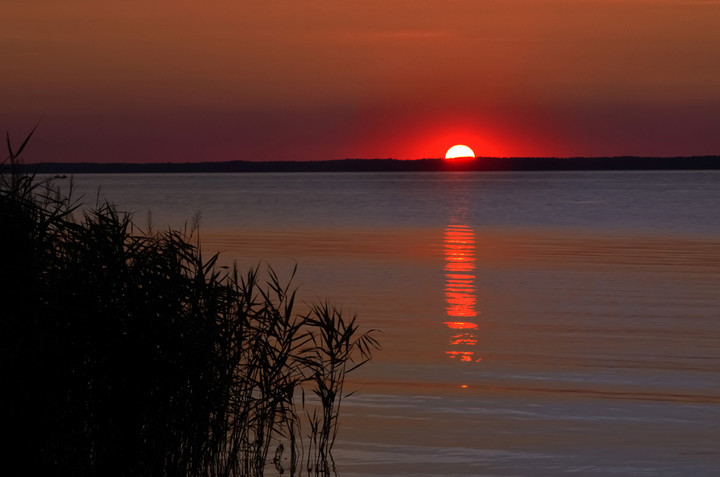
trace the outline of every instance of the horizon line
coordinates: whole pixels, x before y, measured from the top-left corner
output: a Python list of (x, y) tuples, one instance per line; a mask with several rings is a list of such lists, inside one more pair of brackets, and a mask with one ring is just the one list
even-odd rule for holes
[(23, 166), (54, 165), (66, 164), (71, 165), (189, 165), (214, 164), (245, 163), (252, 164), (295, 163), (323, 163), (349, 161), (397, 161), (401, 162), (438, 161), (444, 163), (467, 163), (482, 160), (588, 160), (624, 159), (637, 160), (657, 159), (662, 160), (685, 159), (720, 159), (720, 153), (716, 154), (692, 155), (670, 155), (666, 156), (648, 155), (612, 155), (584, 156), (481, 156), (462, 158), (427, 157), (421, 158), (367, 157), (355, 157), (324, 159), (302, 160), (282, 159), (262, 160), (236, 159), (205, 161), (190, 161), (176, 162), (172, 161), (156, 162), (123, 162), (115, 161), (111, 162), (89, 161), (59, 161), (48, 162), (44, 161), (32, 162), (22, 162)]

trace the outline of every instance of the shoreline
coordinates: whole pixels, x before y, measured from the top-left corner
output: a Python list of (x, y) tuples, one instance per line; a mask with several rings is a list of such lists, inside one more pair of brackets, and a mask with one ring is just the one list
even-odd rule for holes
[(425, 159), (410, 160), (388, 159), (350, 159), (319, 161), (292, 161), (288, 160), (259, 162), (249, 161), (235, 161), (176, 163), (105, 163), (93, 162), (69, 163), (65, 162), (20, 164), (20, 169), (27, 173), (54, 174), (107, 173), (212, 173), (333, 172), (428, 172), (461, 171), (638, 171), (665, 170), (720, 170), (720, 156), (650, 157), (627, 156), (623, 157), (587, 157), (564, 158), (530, 157), (503, 158), (485, 157), (463, 160)]

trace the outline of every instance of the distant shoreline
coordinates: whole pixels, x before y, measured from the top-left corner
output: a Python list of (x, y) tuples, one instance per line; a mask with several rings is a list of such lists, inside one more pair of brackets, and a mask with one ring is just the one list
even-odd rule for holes
[(638, 170), (720, 170), (720, 156), (656, 157), (629, 157), (560, 158), (481, 158), (465, 160), (424, 159), (414, 160), (380, 159), (351, 159), (320, 161), (272, 161), (264, 162), (242, 161), (181, 163), (40, 163), (22, 164), (21, 169), (25, 172), (48, 174), (115, 173), (214, 173), (243, 172), (251, 173), (292, 172), (357, 172), (464, 171), (605, 171)]

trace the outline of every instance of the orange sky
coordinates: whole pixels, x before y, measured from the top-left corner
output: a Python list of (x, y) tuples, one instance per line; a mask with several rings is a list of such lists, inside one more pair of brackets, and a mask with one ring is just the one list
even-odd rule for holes
[(451, 144), (466, 143), (479, 155), (521, 156), (674, 155), (720, 154), (720, 0), (365, 0), (361, 2), (268, 0), (264, 2), (155, 0), (5, 0), (0, 8), (0, 126), (18, 140), (42, 117), (40, 129), (27, 151), (27, 161), (165, 161), (333, 159), (351, 157), (440, 158)]

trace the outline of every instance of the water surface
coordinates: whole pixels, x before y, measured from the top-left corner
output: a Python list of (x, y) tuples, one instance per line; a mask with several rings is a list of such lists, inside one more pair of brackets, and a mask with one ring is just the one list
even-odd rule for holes
[(383, 351), (349, 383), (358, 393), (343, 403), (342, 423), (335, 454), (342, 476), (596, 475), (715, 476), (720, 470), (720, 257), (720, 172), (629, 172), (367, 173), (78, 175), (76, 189), (93, 203), (98, 191), (144, 223), (148, 209), (156, 226), (179, 226), (199, 213), (204, 250), (222, 250), (223, 264), (235, 260), (244, 268), (266, 260), (285, 276), (298, 263), (297, 285), (306, 301), (326, 296), (349, 312), (357, 312), (366, 328), (380, 328)]

